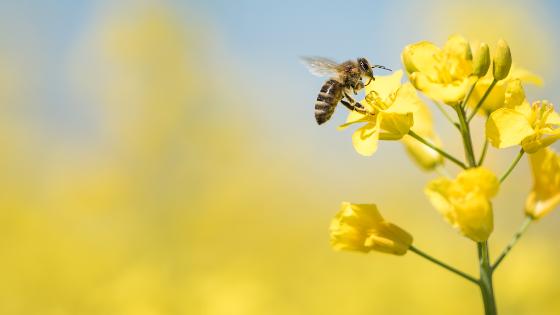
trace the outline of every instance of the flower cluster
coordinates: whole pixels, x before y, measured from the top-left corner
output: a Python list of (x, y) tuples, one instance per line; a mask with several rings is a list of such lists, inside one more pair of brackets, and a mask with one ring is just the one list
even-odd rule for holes
[[(467, 109), (471, 109), (470, 118), (478, 113), (486, 116), (486, 137), (488, 142), (496, 148), (519, 146), (523, 153), (536, 154), (530, 157), (531, 162), (544, 160), (547, 151), (547, 165), (552, 165), (556, 154), (545, 148), (560, 138), (560, 118), (549, 101), (528, 102), (523, 88), (524, 83), (542, 84), (539, 77), (524, 69), (513, 65), (510, 48), (505, 41), (499, 39), (492, 59), (488, 44), (480, 43), (473, 57), (470, 43), (461, 35), (453, 35), (441, 49), (431, 42), (423, 41), (406, 46), (402, 54), (402, 61), (410, 82), (402, 83), (403, 71), (399, 70), (389, 76), (377, 76), (375, 81), (366, 86), (365, 97), (362, 103), (372, 115), (366, 115), (352, 111), (348, 115), (346, 122), (339, 127), (341, 131), (354, 124), (361, 124), (352, 134), (352, 143), (358, 154), (371, 157), (378, 149), (379, 140), (400, 140), (414, 161), (424, 170), (432, 170), (442, 166), (445, 156), (440, 148), (442, 143), (433, 126), (432, 115), (428, 106), (419, 96), (418, 90), (438, 104), (446, 104), (458, 111), (467, 124)], [(429, 182), (424, 191), (433, 205), (449, 223), (467, 237), (477, 242), (488, 240), (493, 228), (493, 218), (491, 198), (498, 192), (499, 180), (491, 171), (478, 165), (457, 164), (468, 168), (453, 178), (441, 177)], [(535, 190), (528, 196), (527, 214), (538, 219), (536, 214), (550, 211), (560, 200), (560, 194), (543, 193), (545, 186), (549, 191), (553, 185), (535, 184)], [(539, 168), (533, 166), (535, 182), (543, 181), (550, 171), (541, 163)], [(546, 183), (560, 180), (553, 178)]]
[[(380, 140), (401, 141), (414, 162), (427, 171), (442, 169), (445, 158), (461, 168), (455, 177), (441, 176), (428, 182), (424, 190), (431, 204), (457, 231), (477, 244), (482, 278), (476, 279), (424, 253), (412, 245), (412, 236), (401, 228), (384, 220), (375, 204), (354, 204), (345, 202), (330, 225), (332, 248), (364, 252), (375, 251), (402, 256), (410, 250), (479, 285), (483, 292), (486, 314), (496, 314), (492, 290), (492, 273), (531, 222), (541, 218), (560, 205), (560, 155), (548, 147), (560, 138), (560, 116), (549, 101), (527, 101), (523, 84), (541, 85), (542, 81), (538, 76), (514, 64), (510, 48), (504, 40), (499, 40), (492, 50), (486, 43), (478, 44), (473, 55), (470, 41), (459, 35), (452, 35), (442, 48), (430, 42), (423, 41), (406, 46), (401, 55), (403, 66), (410, 82), (402, 83), (404, 71), (400, 70), (388, 76), (377, 76), (375, 81), (365, 87), (365, 97), (361, 103), (369, 114), (350, 111), (346, 121), (339, 129), (343, 130), (353, 125), (359, 125), (351, 137), (355, 150), (361, 155), (370, 156), (377, 152)], [(528, 154), (533, 178), (533, 187), (526, 198), (525, 209), (526, 222), (494, 264), (490, 263), (487, 242), (494, 228), (492, 198), (497, 195), (499, 188), (525, 154)], [(434, 130), (430, 108), (420, 97), (418, 91), (430, 99), (459, 132), (465, 149), (465, 162), (442, 149), (442, 142)], [(500, 178), (483, 165), (489, 143), (499, 149), (517, 146), (520, 152)], [(485, 119), (485, 144), (479, 157), (474, 154), (470, 121), (475, 117)], [(455, 118), (448, 113), (451, 108), (456, 114)]]

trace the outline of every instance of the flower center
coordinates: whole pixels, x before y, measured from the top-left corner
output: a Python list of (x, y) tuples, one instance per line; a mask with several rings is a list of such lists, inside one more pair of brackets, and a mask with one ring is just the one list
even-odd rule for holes
[(391, 107), (396, 97), (397, 91), (396, 91), (392, 93), (385, 99), (381, 98), (381, 96), (375, 91), (371, 91), (366, 95), (365, 99), (368, 104), (374, 109), (375, 113), (384, 111)]
[(437, 78), (429, 78), (433, 80), (431, 81), (438, 82), (444, 84), (452, 84), (459, 80), (465, 79), (470, 73), (468, 65), (466, 60), (462, 60), (455, 55), (445, 51), (441, 51), (434, 56), (436, 63), (434, 66), (437, 74)]
[(538, 134), (544, 129), (550, 127), (550, 124), (547, 122), (551, 113), (553, 113), (554, 109), (552, 104), (547, 101), (536, 101), (531, 106), (531, 113), (530, 120), (531, 124)]

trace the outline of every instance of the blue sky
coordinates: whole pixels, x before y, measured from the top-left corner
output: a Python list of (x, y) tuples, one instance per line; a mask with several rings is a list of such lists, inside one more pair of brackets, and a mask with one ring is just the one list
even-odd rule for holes
[[(349, 1), (341, 2), (319, 1), (256, 1), (252, 0), (230, 1), (223, 0), (193, 1), (169, 1), (178, 17), (185, 19), (186, 25), (205, 28), (215, 35), (209, 46), (217, 64), (228, 63), (227, 69), (245, 89), (254, 104), (262, 104), (252, 109), (267, 124), (276, 120), (291, 119), (297, 131), (308, 122), (302, 118), (310, 115), (316, 89), (321, 85), (321, 79), (312, 77), (298, 61), (298, 57), (304, 55), (322, 55), (339, 61), (360, 56), (368, 57), (375, 63), (383, 64), (395, 69), (400, 67), (400, 52), (406, 44), (424, 39), (442, 43), (453, 30), (441, 29), (434, 34), (433, 10), (441, 1)], [(42, 59), (34, 73), (38, 92), (42, 101), (42, 110), (49, 114), (71, 110), (71, 106), (65, 105), (65, 83), (55, 79), (67, 61), (69, 52), (92, 25), (99, 14), (108, 7), (121, 7), (125, 13), (130, 4), (138, 5), (139, 1), (120, 2), (116, 4), (110, 1), (37, 1), (0, 1), (0, 45), (4, 45), (4, 50), (22, 55), (39, 52)], [(537, 15), (555, 29), (559, 26), (555, 18), (560, 9), (560, 4), (553, 1), (508, 1), (507, 6), (520, 6), (530, 15)], [(560, 93), (554, 88), (560, 81), (558, 71), (550, 70), (551, 75), (545, 78), (548, 84), (541, 92), (551, 100), (560, 99)], [(556, 56), (559, 46), (557, 36), (552, 39)], [(278, 98), (278, 87), (282, 87), (282, 99)], [(491, 28), (493, 21), (485, 21)], [(272, 123), (272, 128), (282, 128)], [(539, 58), (537, 46), (535, 57)], [(557, 61), (550, 66), (557, 67)]]

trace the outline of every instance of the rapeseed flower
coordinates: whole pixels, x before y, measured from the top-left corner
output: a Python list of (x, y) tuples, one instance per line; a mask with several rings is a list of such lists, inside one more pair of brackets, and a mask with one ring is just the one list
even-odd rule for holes
[(364, 125), (355, 131), (352, 137), (353, 146), (358, 153), (365, 156), (372, 156), (377, 150), (379, 140), (398, 140), (408, 133), (414, 122), (413, 117), (413, 112), (417, 103), (421, 101), (416, 94), (413, 87), (408, 84), (401, 85), (401, 79), (403, 74), (400, 70), (389, 76), (378, 76), (375, 81), (366, 86), (366, 95), (365, 100), (361, 102), (371, 114), (366, 115), (353, 111), (349, 113), (346, 123), (340, 126), (339, 131), (353, 124), (360, 123), (364, 123)]
[(473, 57), (469, 42), (463, 37), (459, 35), (452, 35), (448, 40), (444, 47), (440, 48), (431, 42), (423, 41), (406, 46), (402, 53), (402, 61), (409, 75), (410, 80), (413, 85), (432, 99), (452, 106), (461, 103), (464, 98), (469, 87), (474, 80), (472, 76), (473, 70)]
[(493, 112), (488, 119), (486, 126), (486, 136), (492, 145), (498, 148), (504, 148), (516, 145), (521, 145), (524, 151), (528, 153), (534, 153), (543, 148), (550, 145), (560, 138), (560, 116), (555, 112), (552, 104), (547, 101), (540, 101), (534, 102), (531, 106), (526, 100), (520, 101), (520, 96), (515, 99), (506, 100), (508, 107), (501, 108)]
[(352, 138), (354, 147), (358, 153), (370, 157), (377, 149), (379, 140), (402, 140), (407, 152), (411, 157), (422, 169), (430, 170), (443, 163), (443, 157), (437, 152), (407, 135), (408, 131), (412, 130), (425, 139), (438, 146), (442, 144), (434, 129), (431, 114), (429, 108), (419, 97), (413, 86), (409, 83), (401, 84), (403, 74), (400, 70), (389, 76), (378, 76), (375, 81), (366, 87), (366, 97), (362, 103), (373, 115), (364, 115), (357, 112), (350, 112), (346, 123), (338, 128), (342, 130), (355, 123), (365, 123), (365, 125), (355, 131)]
[(331, 222), (330, 229), (332, 247), (337, 250), (347, 250), (364, 252), (366, 253), (372, 250), (397, 255), (404, 255), (412, 244), (413, 239), (411, 235), (399, 227), (389, 222), (385, 221), (379, 212), (375, 204), (355, 204), (343, 202), (339, 211)]
[(425, 192), (433, 205), (444, 217), (452, 226), (459, 230), (462, 234), (476, 242), (481, 242), (487, 240), (493, 230), (493, 217), (492, 206), (490, 199), (497, 194), (499, 187), (499, 182), (496, 176), (486, 168), (480, 167), (466, 170), (462, 172), (454, 179), (443, 177), (433, 180), (426, 185)]
[(533, 187), (526, 200), (525, 209), (526, 214), (535, 219), (541, 218), (556, 208), (560, 203), (560, 157), (556, 152), (549, 148), (545, 148), (533, 154), (529, 157), (533, 178)]

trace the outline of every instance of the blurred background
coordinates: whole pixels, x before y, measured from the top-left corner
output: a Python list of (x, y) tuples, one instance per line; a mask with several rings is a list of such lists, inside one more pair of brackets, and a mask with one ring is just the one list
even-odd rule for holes
[[(478, 288), (412, 254), (401, 257), (373, 253), (363, 254), (331, 251), (327, 227), (342, 201), (377, 203), (385, 217), (413, 233), (416, 246), (472, 274), (477, 274), (476, 251), (472, 242), (456, 233), (430, 205), (422, 193), (423, 185), (437, 174), (423, 172), (408, 159), (400, 142), (382, 142), (378, 153), (369, 159), (359, 156), (351, 146), (351, 131), (339, 132), (335, 128), (346, 117), (340, 108), (331, 122), (319, 127), (313, 119), (313, 104), (323, 79), (313, 77), (297, 59), (303, 55), (326, 56), (340, 61), (361, 56), (398, 70), (403, 46), (424, 39), (442, 45), (450, 34), (461, 33), (471, 39), (495, 43), (501, 36), (510, 42), (515, 63), (540, 75), (546, 83), (542, 88), (528, 87), (528, 97), (560, 103), (558, 14), (560, 6), (553, 1), (305, 1), (49, 1), (2, 1), (0, 5), (0, 313), (34, 315), (100, 314), (111, 315), (202, 314), (207, 315), (268, 314), (482, 314), (482, 304)], [(502, 314), (560, 314), (560, 251), (559, 212), (552, 213), (531, 228), (495, 275), (497, 299)], [(491, 239), (491, 251), (496, 257), (523, 219), (523, 204), (532, 182), (525, 158), (504, 186), (495, 202), (495, 231)], [(462, 157), (460, 137), (435, 110), (436, 127), (448, 150)], [(516, 148), (498, 152), (490, 148), (488, 165), (500, 175), (516, 154)], [(481, 148), (482, 120), (476, 122), (475, 146)], [(451, 174), (458, 170), (448, 164)]]

